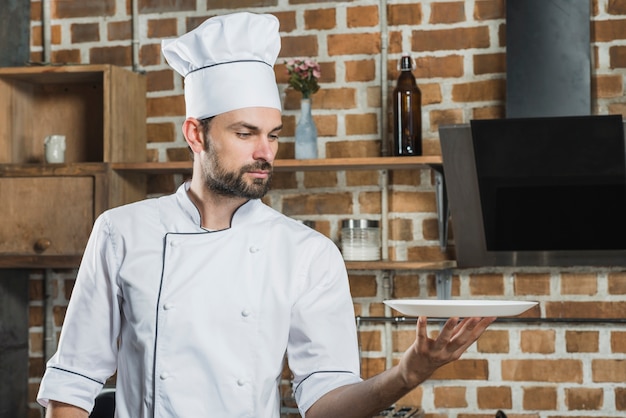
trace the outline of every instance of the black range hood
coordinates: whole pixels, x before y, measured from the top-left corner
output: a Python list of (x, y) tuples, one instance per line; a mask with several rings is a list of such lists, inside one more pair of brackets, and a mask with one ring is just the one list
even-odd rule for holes
[(465, 125), (440, 126), (440, 137), (445, 177), (454, 235), (457, 263), (461, 267), (500, 266), (626, 266), (626, 160), (624, 126), (621, 115), (534, 118), (514, 118), (495, 120), (477, 120)]

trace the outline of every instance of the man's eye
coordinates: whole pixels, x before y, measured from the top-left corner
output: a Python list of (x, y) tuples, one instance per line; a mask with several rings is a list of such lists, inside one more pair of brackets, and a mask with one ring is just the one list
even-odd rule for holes
[(246, 132), (238, 132), (237, 135), (238, 136), (242, 138), (246, 138), (252, 135), (250, 134), (252, 133)]
[(276, 140), (279, 140), (279, 135), (277, 134), (270, 134), (269, 137), (270, 139), (278, 141)]

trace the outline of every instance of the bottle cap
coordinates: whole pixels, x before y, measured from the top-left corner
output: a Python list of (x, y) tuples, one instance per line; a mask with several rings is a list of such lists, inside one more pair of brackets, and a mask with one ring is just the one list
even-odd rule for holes
[(412, 64), (410, 56), (406, 55), (404, 57), (403, 55), (400, 61), (400, 70), (403, 71), (408, 71), (412, 70)]

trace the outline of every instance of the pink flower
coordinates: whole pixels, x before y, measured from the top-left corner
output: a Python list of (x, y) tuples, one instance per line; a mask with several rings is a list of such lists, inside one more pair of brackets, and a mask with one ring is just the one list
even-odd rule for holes
[(311, 59), (306, 59), (299, 58), (286, 61), (286, 65), (289, 78), (289, 85), (295, 89), (301, 92), (304, 98), (309, 98), (313, 94), (319, 90), (318, 80), (321, 76), (321, 69), (318, 63)]

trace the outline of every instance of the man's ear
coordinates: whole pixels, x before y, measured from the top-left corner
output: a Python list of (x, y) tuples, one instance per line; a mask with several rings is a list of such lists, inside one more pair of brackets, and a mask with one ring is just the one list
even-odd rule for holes
[(198, 154), (204, 150), (204, 142), (203, 129), (202, 124), (196, 119), (191, 117), (186, 119), (182, 126), (183, 135), (191, 150), (194, 154)]

